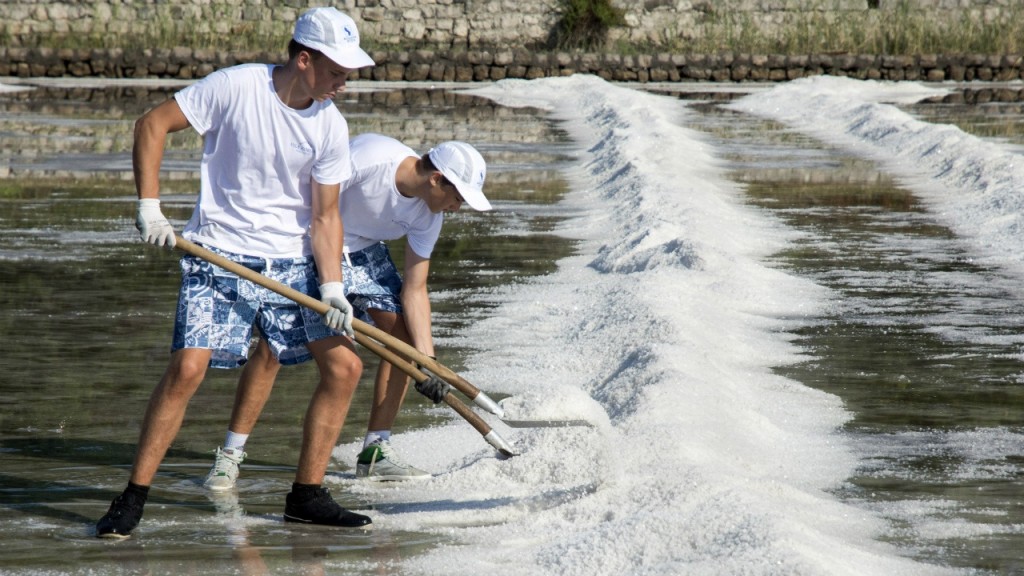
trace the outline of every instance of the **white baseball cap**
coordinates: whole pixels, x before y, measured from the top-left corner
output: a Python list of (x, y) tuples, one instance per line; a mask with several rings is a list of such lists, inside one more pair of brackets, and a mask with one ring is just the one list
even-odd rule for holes
[(318, 7), (307, 11), (300, 16), (295, 25), (293, 39), (304, 46), (322, 53), (335, 63), (346, 68), (354, 69), (374, 65), (372, 58), (359, 47), (360, 37), (355, 23), (352, 18), (332, 7)]
[(486, 164), (480, 153), (469, 144), (457, 141), (449, 141), (440, 144), (429, 151), (428, 155), (435, 168), (443, 174), (456, 188), (461, 196), (471, 208), (480, 211), (486, 211), (491, 209), (491, 205), (483, 193), (482, 189), (486, 175)]

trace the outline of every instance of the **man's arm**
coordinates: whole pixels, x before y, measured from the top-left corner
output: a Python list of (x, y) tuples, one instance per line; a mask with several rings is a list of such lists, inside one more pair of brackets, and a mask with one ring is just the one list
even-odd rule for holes
[(188, 127), (189, 123), (176, 101), (172, 98), (162, 103), (139, 118), (135, 124), (132, 156), (134, 177), (139, 200), (137, 210), (136, 226), (143, 241), (159, 246), (173, 247), (175, 243), (174, 230), (160, 209), (159, 192), (159, 175), (166, 139), (169, 133), (182, 130)]
[(412, 340), (411, 344), (422, 353), (429, 356), (435, 356), (434, 347), (432, 338), (431, 309), (427, 288), (427, 283), (430, 260), (416, 254), (406, 242), (404, 264), (403, 285), (400, 297), (403, 308), (406, 325)]
[(352, 327), (353, 311), (344, 294), (341, 265), (343, 242), (343, 225), (338, 206), (339, 202), (340, 184), (326, 185), (312, 180), (312, 205), (311, 238), (313, 254), (317, 267), (321, 296), (321, 300), (332, 307), (324, 316), (325, 322), (330, 328), (343, 331), (347, 335), (354, 338), (355, 334)]
[(182, 130), (189, 127), (189, 122), (175, 100), (171, 98), (149, 111), (136, 121), (134, 129), (134, 142), (132, 154), (134, 175), (137, 192), (140, 199), (148, 198), (159, 199), (159, 173), (167, 137), (170, 133)]
[(320, 284), (342, 281), (341, 263), (343, 243), (343, 226), (338, 207), (339, 202), (340, 184), (327, 185), (312, 181), (312, 211), (311, 232), (312, 248), (318, 271)]

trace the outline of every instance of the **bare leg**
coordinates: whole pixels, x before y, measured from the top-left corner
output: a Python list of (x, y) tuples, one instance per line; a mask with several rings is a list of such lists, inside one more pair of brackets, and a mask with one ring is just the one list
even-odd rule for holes
[[(391, 364), (382, 360), (379, 365), (374, 384), (374, 395), (367, 430), (390, 430), (394, 424), (408, 388), (409, 378), (402, 370), (393, 370)], [(394, 313), (371, 309), (370, 313), (376, 327), (409, 344), (412, 338), (408, 334), (403, 316)]]
[(141, 430), (131, 477), (133, 483), (144, 486), (150, 485), (170, 445), (175, 438), (183, 421), (188, 404), (204, 378), (211, 354), (210, 350), (185, 348), (173, 353), (169, 364), (161, 380), (151, 395)]
[(332, 451), (342, 428), (362, 371), (362, 363), (355, 351), (351, 340), (343, 336), (336, 336), (309, 343), (308, 347), (319, 367), (320, 380), (309, 404), (303, 426), (303, 442), (295, 482), (302, 484), (322, 485)]
[(346, 418), (354, 392), (362, 371), (362, 362), (355, 352), (353, 342), (345, 336), (335, 336), (306, 344), (317, 362), (320, 372), (320, 380), (309, 404), (304, 421), (302, 448), (292, 490), (286, 498), (284, 517), (285, 521), (349, 527), (364, 527), (373, 523), (369, 517), (346, 510), (334, 501), (323, 483), (330, 457)]
[(260, 338), (256, 348), (252, 355), (243, 367), (238, 383), (229, 430), (241, 434), (250, 434), (254, 428), (259, 417), (272, 391), (275, 380), (281, 366), (270, 350), (266, 341)]

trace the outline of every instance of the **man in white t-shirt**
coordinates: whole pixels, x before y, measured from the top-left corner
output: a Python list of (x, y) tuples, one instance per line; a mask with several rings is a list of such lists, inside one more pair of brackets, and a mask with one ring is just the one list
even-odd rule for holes
[[(345, 293), (361, 319), (406, 342), (427, 356), (434, 356), (427, 280), (431, 253), (441, 231), (444, 213), (458, 210), (464, 202), (479, 211), (490, 210), (491, 206), (482, 191), (487, 167), (480, 153), (468, 144), (456, 141), (444, 142), (422, 155), (395, 139), (377, 134), (364, 134), (351, 139), (352, 176), (342, 184), (340, 210), (344, 223), (345, 255), (343, 264)], [(232, 418), (223, 447), (217, 449), (215, 462), (204, 484), (212, 490), (228, 490), (235, 485), (246, 442), (268, 397), (280, 365), (262, 339), (242, 372)], [(428, 473), (402, 462), (388, 441), (408, 386), (409, 377), (382, 360), (375, 379), (375, 391), (364, 446), (357, 459), (356, 476), (377, 480), (403, 480), (429, 477)], [(404, 272), (400, 276), (384, 241), (405, 237)]]
[(323, 317), (196, 257), (185, 255), (181, 260), (182, 278), (169, 366), (150, 397), (128, 485), (96, 525), (97, 537), (125, 539), (140, 522), (150, 485), (185, 416), (187, 405), (204, 378), (208, 367), (236, 367), (245, 362), (254, 323), (276, 354), (302, 346), (303, 354), (282, 356), (282, 361), (292, 363), (314, 358), (321, 378), (307, 408), (295, 481), (285, 503), (285, 521), (363, 528), (372, 522), (368, 517), (343, 509), (321, 484), (362, 369), (352, 341), (352, 309), (344, 295), (340, 264), (343, 228), (338, 209), (340, 183), (351, 176), (347, 123), (331, 99), (344, 89), (349, 72), (374, 63), (359, 46), (359, 36), (352, 19), (333, 8), (310, 9), (297, 20), (286, 65), (247, 64), (214, 72), (143, 115), (136, 123), (132, 161), (139, 200), (136, 224), (144, 242), (173, 248), (176, 236), (159, 205), (159, 172), (167, 135), (191, 127), (203, 136), (200, 195), (182, 236), (223, 256), (323, 300), (332, 307)]

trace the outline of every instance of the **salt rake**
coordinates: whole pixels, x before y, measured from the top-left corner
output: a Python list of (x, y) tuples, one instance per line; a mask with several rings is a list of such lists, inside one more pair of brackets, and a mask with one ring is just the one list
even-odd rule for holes
[[(403, 371), (419, 383), (429, 379), (411, 360), (429, 369), (436, 375), (483, 407), (499, 417), (504, 416), (501, 408), (481, 391), (446, 367), (394, 337), (355, 318), (352, 325), (356, 332), (356, 342)], [(329, 305), (219, 255), (176, 235), (175, 246), (184, 252), (220, 267), (321, 314), (329, 312)], [(460, 400), (449, 393), (442, 399), (478, 431), (488, 443), (504, 456), (509, 457), (517, 455), (508, 443), (481, 418)], [(392, 350), (399, 350), (404, 358)]]
[[(486, 441), (490, 444), (502, 455), (508, 457), (516, 455), (509, 444), (481, 418), (468, 407), (449, 392), (443, 397), (443, 401), (451, 407), (482, 435)], [(383, 359), (404, 372), (419, 384), (430, 378), (417, 368), (414, 364), (361, 333), (356, 333), (355, 337), (356, 341)]]

